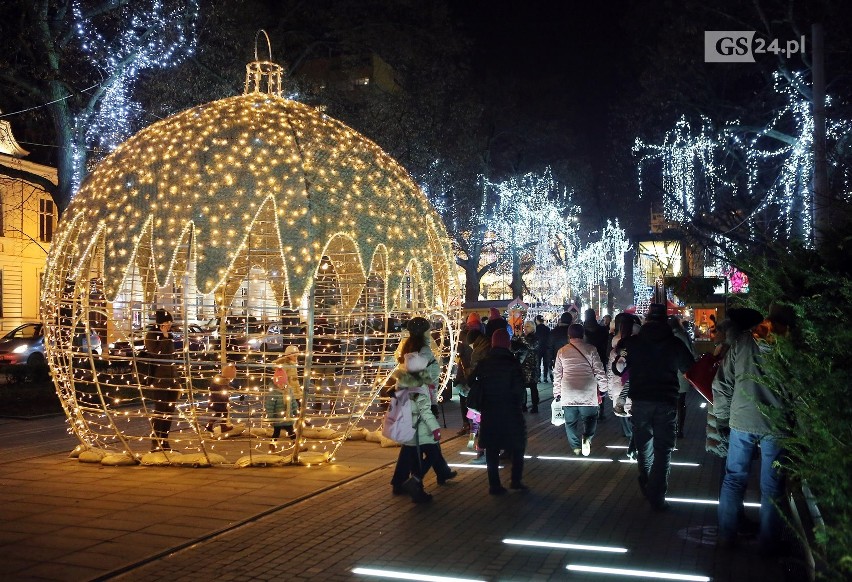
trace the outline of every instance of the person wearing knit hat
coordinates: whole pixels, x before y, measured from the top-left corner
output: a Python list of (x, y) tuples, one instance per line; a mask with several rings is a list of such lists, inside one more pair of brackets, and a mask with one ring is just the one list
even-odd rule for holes
[(567, 327), (569, 342), (558, 351), (555, 358), (553, 389), (553, 396), (556, 401), (561, 403), (564, 413), (566, 434), (570, 449), (577, 455), (589, 456), (591, 449), (591, 442), (596, 433), (600, 395), (607, 391), (607, 383), (602, 361), (595, 347), (583, 340), (585, 331), (583, 325), (578, 323)]
[(493, 307), (492, 306), (489, 310), (489, 320), (495, 320), (500, 318), (501, 316), (499, 312), (500, 311)]
[[(770, 357), (778, 336), (786, 336), (795, 322), (793, 308), (772, 304), (767, 319), (751, 329), (740, 330), (730, 347), (713, 381), (713, 408), (719, 432), (728, 438), (728, 450), (724, 476), (719, 497), (717, 546), (729, 549), (737, 545), (744, 494), (748, 485), (753, 459), (760, 457), (760, 488), (761, 494), (759, 548), (764, 555), (775, 555), (782, 546), (785, 518), (780, 509), (785, 503), (786, 476), (783, 469), (787, 453), (784, 447), (784, 440), (789, 434), (789, 427), (777, 420), (785, 418), (788, 408), (783, 399), (770, 387), (764, 362), (765, 358)], [(740, 312), (737, 319), (744, 320), (748, 314)], [(756, 319), (757, 315), (751, 314), (750, 324)]]
[(466, 322), (466, 329), (469, 330), (478, 329), (482, 332), (482, 327), (480, 317), (477, 312), (473, 312), (468, 315)]
[(476, 366), (471, 379), (471, 394), (479, 393), (473, 399), (478, 401), (481, 417), (479, 437), (479, 446), (484, 447), (490, 495), (502, 495), (508, 491), (500, 483), (499, 466), (501, 450), (506, 452), (512, 461), (510, 489), (526, 491), (527, 487), (522, 482), (524, 455), (527, 437), (525, 420), (522, 410), (526, 394), (521, 366), (510, 350), (510, 339), (507, 329), (496, 329), (491, 338), (491, 348), (486, 357)]
[(175, 412), (176, 401), (180, 390), (177, 381), (177, 367), (174, 361), (175, 343), (171, 329), (173, 317), (165, 308), (159, 308), (155, 315), (156, 326), (147, 332), (144, 341), (145, 351), (154, 362), (149, 365), (149, 374), (145, 379), (150, 387), (144, 390), (146, 399), (153, 403), (152, 438), (152, 451), (170, 450), (168, 438), (172, 422), (171, 415)]

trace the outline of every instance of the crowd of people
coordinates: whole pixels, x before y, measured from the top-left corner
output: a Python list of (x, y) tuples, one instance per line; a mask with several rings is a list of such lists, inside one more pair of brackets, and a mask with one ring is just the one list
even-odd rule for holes
[[(489, 494), (502, 495), (508, 491), (500, 481), (499, 464), (502, 459), (511, 464), (509, 489), (525, 491), (523, 473), (527, 436), (525, 413), (538, 413), (540, 404), (539, 383), (552, 382), (555, 405), (562, 408), (568, 448), (574, 455), (589, 456), (607, 396), (626, 440), (628, 457), (637, 461), (639, 490), (653, 510), (665, 511), (671, 458), (677, 439), (685, 437), (686, 397), (691, 388), (686, 373), (696, 362), (695, 348), (679, 317), (670, 315), (666, 305), (651, 304), (644, 319), (625, 313), (598, 321), (593, 310), (586, 310), (583, 323), (573, 321), (577, 312), (565, 311), (551, 329), (540, 316), (523, 324), (523, 333), (513, 334), (507, 320), (494, 308), (486, 320), (470, 313), (460, 334), (454, 384), (459, 393), (463, 423), (460, 435), (470, 435), (469, 446), (478, 453), (472, 464), (486, 464)], [(718, 372), (713, 382), (713, 405), (708, 409), (707, 450), (727, 458), (721, 479), (718, 511), (719, 547), (734, 548), (740, 536), (758, 534), (760, 551), (771, 554), (779, 552), (783, 528), (782, 507), (784, 489), (783, 460), (783, 430), (769, 417), (781, 409), (781, 400), (761, 383), (760, 357), (771, 349), (776, 338), (788, 333), (793, 324), (793, 309), (775, 306), (767, 317), (752, 309), (732, 309), (714, 331)], [(392, 484), (397, 494), (402, 480), (419, 470), (418, 477), (434, 466), (441, 483), (454, 476), (440, 454), (440, 437), (424, 433), (423, 437), (434, 450), (419, 454), (402, 450)], [(760, 484), (761, 504), (759, 523), (750, 522), (743, 513), (743, 497), (754, 457), (761, 458)], [(422, 404), (416, 414), (432, 428), (434, 419)], [(426, 461), (416, 470), (414, 459)], [(403, 349), (397, 359), (404, 368)]]

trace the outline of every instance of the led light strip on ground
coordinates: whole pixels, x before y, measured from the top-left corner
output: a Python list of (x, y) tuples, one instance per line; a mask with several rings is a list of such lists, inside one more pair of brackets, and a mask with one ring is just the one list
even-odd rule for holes
[[(477, 469), (485, 469), (487, 468), (486, 464), (455, 463), (448, 463), (448, 467), (455, 467)], [(505, 465), (500, 465), (498, 469), (503, 469)]]
[[(479, 454), (478, 453), (471, 451), (461, 451), (457, 454), (467, 456), (476, 456)], [(524, 459), (531, 459), (534, 458), (530, 455), (524, 455)]]
[(613, 459), (609, 459), (586, 457), (581, 456), (575, 457), (549, 456), (538, 456), (535, 458), (542, 460), (570, 461), (602, 462), (613, 462)]
[[(676, 497), (666, 497), (666, 500), (673, 503), (684, 503), (701, 504), (718, 505), (718, 500), (706, 499), (674, 498)], [(760, 507), (760, 503), (750, 502), (744, 502), (743, 505), (747, 507)]]
[[(683, 466), (698, 467), (701, 465), (697, 463), (679, 462), (671, 462), (670, 465), (673, 466)], [(625, 463), (633, 464), (637, 464), (639, 462), (635, 459), (619, 459), (618, 462)]]
[(564, 543), (529, 540), (510, 538), (506, 538), (502, 541), (507, 544), (558, 549), (573, 550), (591, 551), (615, 553), (626, 553), (629, 551), (625, 548), (621, 548), (608, 546), (601, 546), (571, 543)]
[(648, 578), (670, 580), (675, 580), (697, 582), (710, 582), (711, 578), (706, 576), (638, 570), (605, 567), (591, 566), (575, 564), (570, 564), (565, 568), (570, 571), (594, 573), (618, 575), (623, 576)]
[(397, 571), (358, 567), (351, 570), (355, 574), (391, 579), (420, 581), (427, 582), (485, 582), (481, 579), (475, 579), (425, 574), (419, 574)]

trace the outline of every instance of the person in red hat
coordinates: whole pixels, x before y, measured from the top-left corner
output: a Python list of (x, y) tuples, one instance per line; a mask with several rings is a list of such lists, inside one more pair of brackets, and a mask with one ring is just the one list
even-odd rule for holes
[(520, 364), (510, 350), (510, 338), (506, 329), (497, 329), (491, 337), (491, 349), (485, 359), (478, 364), (471, 380), (471, 390), (476, 392), (481, 417), (479, 445), (484, 446), (490, 495), (502, 495), (508, 491), (500, 483), (499, 464), (501, 450), (505, 451), (512, 460), (510, 489), (523, 490), (528, 489), (522, 482), (524, 459), (527, 436), (525, 420), (522, 410), (526, 395), (523, 373)]

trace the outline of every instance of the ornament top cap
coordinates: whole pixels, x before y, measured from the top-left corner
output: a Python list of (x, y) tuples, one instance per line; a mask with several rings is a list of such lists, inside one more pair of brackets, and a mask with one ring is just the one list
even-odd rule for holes
[[(244, 94), (259, 94), (264, 93), (278, 97), (282, 97), (282, 87), (284, 71), (282, 66), (272, 62), (271, 43), (265, 30), (261, 29), (256, 32), (254, 56), (255, 60), (246, 65), (246, 76)], [(268, 52), (268, 60), (260, 60), (258, 53), (258, 46), (261, 33), (265, 36)]]

